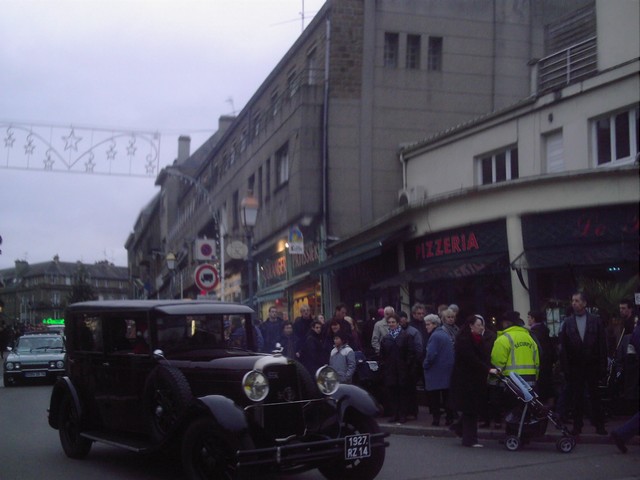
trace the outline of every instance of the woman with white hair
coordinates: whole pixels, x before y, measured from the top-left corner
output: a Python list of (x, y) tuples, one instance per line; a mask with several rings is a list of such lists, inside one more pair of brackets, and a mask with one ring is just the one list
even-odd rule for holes
[(425, 359), (423, 363), (425, 386), (427, 393), (430, 411), (433, 417), (432, 425), (436, 426), (440, 425), (440, 417), (444, 409), (446, 417), (446, 425), (451, 425), (454, 420), (454, 412), (449, 406), (448, 398), (450, 383), (450, 379), (454, 364), (454, 344), (449, 335), (444, 330), (440, 319), (437, 315), (431, 314), (424, 318), (426, 328), (429, 333), (429, 339), (427, 343)]

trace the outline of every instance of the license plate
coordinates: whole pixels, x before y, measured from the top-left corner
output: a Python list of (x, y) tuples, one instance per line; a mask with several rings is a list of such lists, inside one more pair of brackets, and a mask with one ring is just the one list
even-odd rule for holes
[(371, 455), (370, 436), (369, 434), (356, 434), (356, 435), (345, 436), (345, 460), (351, 460), (369, 457)]
[(25, 372), (25, 377), (29, 378), (38, 377), (44, 377), (46, 376), (46, 372)]

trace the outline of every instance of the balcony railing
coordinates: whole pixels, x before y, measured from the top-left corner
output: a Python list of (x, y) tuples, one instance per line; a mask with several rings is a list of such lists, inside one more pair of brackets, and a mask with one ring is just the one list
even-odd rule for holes
[(597, 72), (597, 46), (596, 37), (593, 37), (541, 59), (538, 63), (538, 91), (541, 92), (558, 89), (581, 80)]

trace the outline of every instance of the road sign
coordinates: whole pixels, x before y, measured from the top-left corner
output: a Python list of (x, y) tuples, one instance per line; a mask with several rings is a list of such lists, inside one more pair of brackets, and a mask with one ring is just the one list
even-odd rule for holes
[(198, 266), (195, 270), (195, 283), (198, 288), (205, 291), (211, 291), (215, 289), (219, 282), (219, 277), (217, 269), (213, 265), (209, 264), (203, 264)]

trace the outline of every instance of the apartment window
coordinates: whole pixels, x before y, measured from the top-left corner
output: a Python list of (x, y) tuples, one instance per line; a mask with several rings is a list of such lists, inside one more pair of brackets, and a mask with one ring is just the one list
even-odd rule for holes
[(640, 132), (640, 122), (639, 115), (640, 109), (635, 108), (607, 116), (593, 121), (593, 137), (595, 142), (595, 146), (594, 150), (595, 154), (596, 165), (602, 165), (621, 164), (634, 161), (640, 150), (639, 142)]
[(263, 169), (261, 165), (258, 170), (257, 185), (258, 188), (257, 193), (257, 197), (260, 203), (262, 203), (263, 199)]
[(546, 168), (547, 173), (553, 173), (565, 171), (564, 160), (563, 136), (562, 131), (547, 135), (545, 138)]
[(234, 164), (235, 163), (237, 159), (238, 147), (236, 142), (233, 142), (231, 148), (229, 152), (229, 164), (230, 166)]
[(316, 82), (317, 71), (317, 57), (316, 48), (314, 47), (308, 51), (306, 60), (306, 64), (308, 75), (308, 84), (313, 86)]
[(240, 211), (239, 192), (236, 190), (233, 194), (232, 203), (233, 201), (232, 222), (233, 229), (237, 229), (240, 225), (239, 218)]
[(483, 185), (496, 183), (519, 178), (518, 156), (518, 152), (517, 148), (513, 148), (494, 153), (494, 154), (481, 157), (478, 161), (479, 163), (479, 183)]
[(398, 57), (399, 37), (399, 33), (394, 33), (386, 32), (384, 39), (384, 66), (391, 68), (397, 68), (398, 64)]
[(246, 128), (242, 130), (240, 138), (240, 152), (244, 152), (246, 150), (248, 143), (248, 133)]
[(289, 176), (289, 161), (288, 142), (276, 152), (276, 162), (277, 186), (282, 185), (288, 182)]
[(271, 110), (272, 116), (276, 116), (279, 110), (279, 100), (278, 91), (274, 90), (271, 95)]
[(293, 97), (297, 91), (298, 89), (298, 77), (297, 77), (295, 69), (291, 69), (287, 77), (287, 86), (288, 94), (289, 98)]
[(248, 179), (247, 185), (248, 193), (249, 191), (252, 195), (254, 194), (255, 180), (255, 176), (253, 173)]
[(442, 71), (443, 42), (443, 37), (429, 37), (428, 46), (428, 71)]
[(253, 127), (254, 137), (258, 137), (260, 133), (262, 127), (261, 122), (262, 122), (262, 118), (260, 113), (256, 113), (254, 116), (253, 123)]
[(265, 200), (269, 198), (271, 191), (271, 160), (270, 158), (266, 160), (265, 173)]
[(421, 40), (420, 35), (407, 35), (406, 62), (406, 69), (420, 69)]

